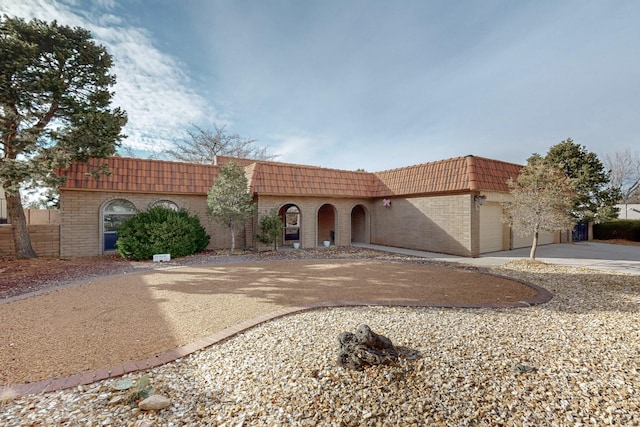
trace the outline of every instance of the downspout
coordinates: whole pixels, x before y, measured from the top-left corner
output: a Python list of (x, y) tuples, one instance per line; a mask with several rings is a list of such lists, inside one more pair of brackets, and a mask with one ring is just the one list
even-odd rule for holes
[(470, 231), (469, 252), (471, 257), (478, 257), (480, 249), (480, 213), (478, 209), (476, 209), (475, 196), (479, 195), (478, 179), (476, 171), (475, 159), (473, 155), (467, 155), (465, 157), (468, 188), (470, 192), (469, 197), (470, 223)]

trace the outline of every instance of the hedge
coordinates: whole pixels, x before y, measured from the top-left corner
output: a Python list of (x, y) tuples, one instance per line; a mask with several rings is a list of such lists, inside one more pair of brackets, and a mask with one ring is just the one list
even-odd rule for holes
[(599, 240), (604, 240), (619, 239), (640, 242), (640, 220), (617, 220), (593, 225), (593, 231), (594, 239)]

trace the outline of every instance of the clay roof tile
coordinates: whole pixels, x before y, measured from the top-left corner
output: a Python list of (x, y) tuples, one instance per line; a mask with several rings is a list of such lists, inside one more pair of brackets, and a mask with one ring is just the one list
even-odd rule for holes
[[(67, 169), (58, 171), (59, 174), (67, 177), (67, 182), (60, 188), (69, 190), (76, 189), (106, 190), (128, 192), (183, 193), (206, 194), (212, 185), (217, 173), (217, 167), (210, 165), (184, 163), (132, 158), (112, 157), (104, 159), (93, 159), (86, 163), (74, 163)], [(103, 175), (96, 179), (89, 174), (106, 164), (111, 175)]]
[[(310, 166), (264, 161), (245, 162), (244, 168), (252, 191), (259, 194), (340, 197), (383, 197), (481, 190), (508, 191), (507, 180), (518, 176), (521, 165), (473, 156), (465, 156), (373, 173), (332, 169)], [(136, 192), (206, 194), (214, 182), (220, 166), (118, 157), (95, 159), (86, 164), (75, 164), (59, 173), (67, 177), (67, 182), (61, 189), (80, 189)], [(96, 169), (105, 163), (112, 173), (96, 180), (88, 174)], [(228, 165), (229, 158), (222, 158)]]

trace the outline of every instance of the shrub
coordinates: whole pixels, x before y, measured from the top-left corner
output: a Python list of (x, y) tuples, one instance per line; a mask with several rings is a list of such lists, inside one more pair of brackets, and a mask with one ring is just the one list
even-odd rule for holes
[(155, 254), (168, 253), (174, 258), (193, 254), (206, 248), (210, 239), (197, 216), (190, 215), (185, 209), (177, 211), (161, 206), (154, 206), (148, 210), (139, 213), (123, 223), (117, 233), (116, 249), (123, 257), (138, 260), (150, 259)]
[(597, 224), (594, 224), (593, 229), (594, 239), (600, 240), (621, 239), (640, 242), (640, 220), (614, 220), (616, 221), (605, 222)]
[(268, 245), (273, 245), (273, 249), (277, 251), (277, 245), (278, 237), (281, 236), (283, 227), (282, 220), (276, 209), (272, 209), (268, 214), (261, 217), (259, 233), (256, 236), (257, 240), (262, 243)]

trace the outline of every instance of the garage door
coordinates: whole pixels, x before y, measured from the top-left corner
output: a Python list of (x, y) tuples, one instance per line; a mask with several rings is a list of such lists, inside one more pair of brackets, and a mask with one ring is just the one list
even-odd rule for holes
[(503, 250), (503, 225), (501, 221), (502, 211), (502, 206), (485, 203), (480, 209), (480, 253), (494, 252)]

